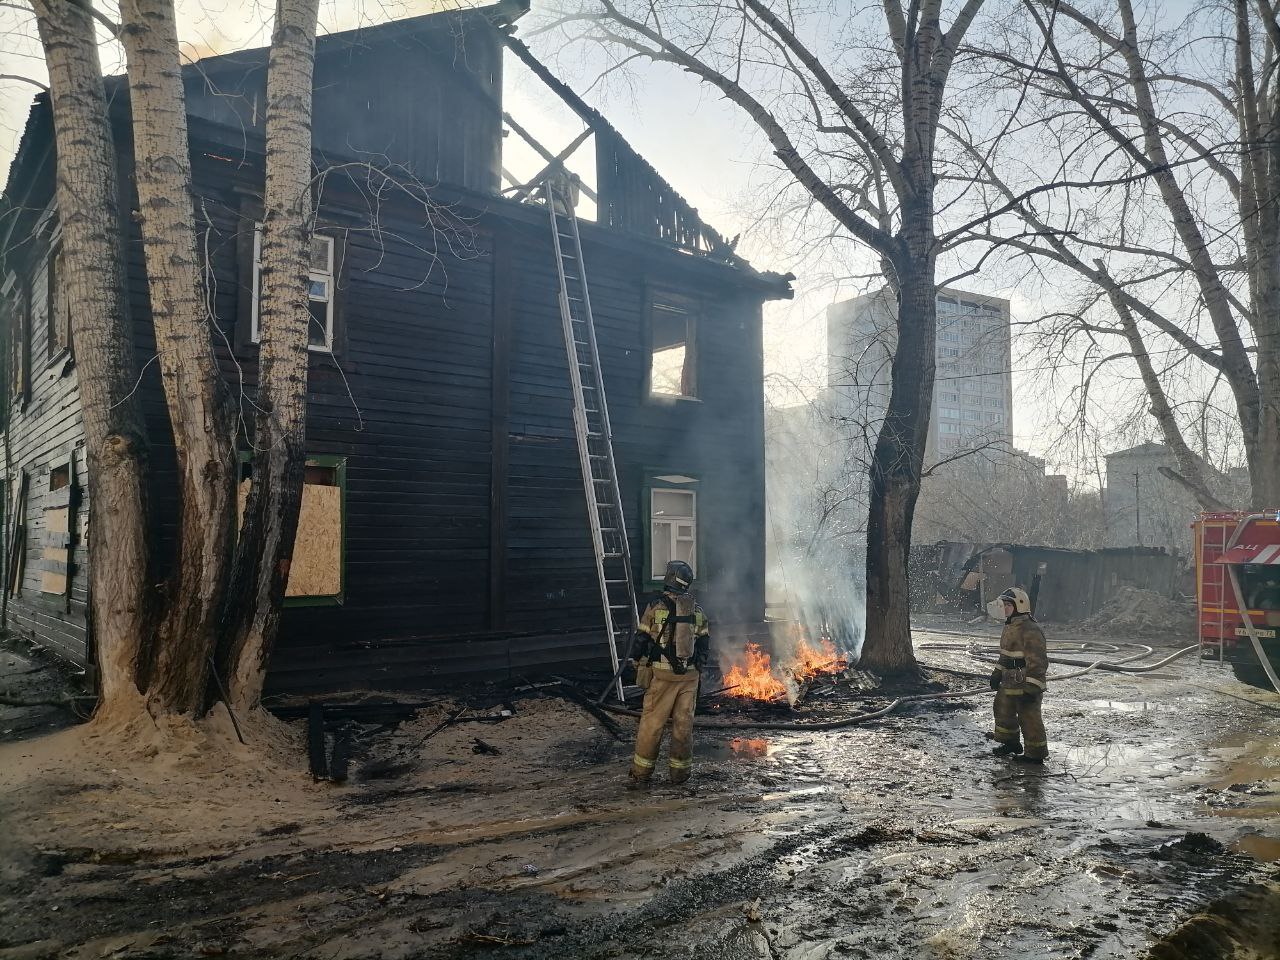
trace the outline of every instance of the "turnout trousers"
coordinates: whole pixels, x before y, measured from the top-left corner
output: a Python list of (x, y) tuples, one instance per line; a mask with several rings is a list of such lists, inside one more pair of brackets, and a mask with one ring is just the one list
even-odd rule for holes
[(684, 783), (691, 775), (693, 722), (700, 676), (696, 670), (691, 669), (680, 676), (668, 670), (654, 669), (652, 682), (645, 694), (630, 775), (636, 780), (649, 780), (654, 770), (666, 724), (670, 719), (672, 727), (668, 755), (671, 783)]
[(1042, 696), (1038, 694), (1011, 693), (1001, 688), (994, 697), (994, 730), (993, 739), (1001, 743), (1015, 746), (1022, 744), (1025, 757), (1044, 759), (1047, 755), (1047, 735), (1042, 718), (1041, 707)]

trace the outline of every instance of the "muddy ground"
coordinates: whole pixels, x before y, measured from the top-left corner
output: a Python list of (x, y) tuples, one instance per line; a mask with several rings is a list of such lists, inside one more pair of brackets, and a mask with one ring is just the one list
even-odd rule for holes
[[(564, 699), (525, 697), (508, 719), (439, 726), (457, 707), (440, 702), (393, 731), (361, 726), (349, 784), (314, 783), (307, 773), (302, 723), (250, 722), (241, 748), (224, 722), (197, 730), (96, 730), (92, 724), (32, 738), (57, 721), (0, 713), (0, 727), (23, 739), (0, 746), (0, 957), (595, 958), (599, 957), (808, 958), (1280, 957), (1280, 698), (1239, 685), (1223, 668), (1185, 659), (1138, 677), (1096, 672), (1052, 685), (1044, 707), (1053, 753), (1043, 770), (992, 757), (981, 734), (990, 727), (989, 696), (921, 706), (872, 724), (825, 733), (699, 730), (693, 787), (623, 791), (630, 744), (612, 739), (598, 720)], [(984, 672), (956, 645), (965, 626), (932, 621), (916, 634), (922, 660), (937, 667)], [(5, 648), (0, 667), (10, 673), (33, 665)]]

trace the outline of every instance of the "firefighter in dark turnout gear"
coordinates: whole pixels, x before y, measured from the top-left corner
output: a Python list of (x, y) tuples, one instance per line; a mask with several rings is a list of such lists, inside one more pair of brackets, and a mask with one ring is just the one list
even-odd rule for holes
[(701, 671), (709, 655), (710, 637), (709, 621), (688, 591), (693, 579), (692, 567), (682, 561), (671, 561), (667, 566), (662, 594), (647, 604), (639, 621), (635, 654), (637, 665), (637, 683), (646, 690), (630, 773), (632, 787), (643, 787), (652, 777), (667, 720), (673, 724), (668, 757), (671, 783), (684, 783), (691, 775), (693, 722)]
[(1047, 688), (1047, 654), (1045, 634), (1032, 617), (1029, 597), (1022, 588), (1012, 587), (999, 597), (1006, 619), (1000, 642), (1000, 660), (991, 677), (991, 685), (996, 694), (994, 701), (994, 732), (987, 735), (1001, 744), (993, 753), (1031, 763), (1042, 763), (1047, 754), (1047, 737), (1041, 713), (1042, 697)]

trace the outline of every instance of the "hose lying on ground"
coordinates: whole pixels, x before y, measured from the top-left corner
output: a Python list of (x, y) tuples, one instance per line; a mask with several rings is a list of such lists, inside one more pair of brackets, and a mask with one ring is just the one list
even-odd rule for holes
[[(886, 706), (877, 710), (853, 715), (838, 720), (813, 722), (789, 721), (736, 720), (695, 716), (693, 725), (706, 728), (794, 731), (827, 731), (851, 726), (884, 717), (903, 705), (919, 702), (993, 694), (988, 685), (963, 690), (905, 696), (896, 699)], [(1145, 648), (1144, 652), (1115, 661), (1097, 660), (1077, 671), (1048, 678), (1055, 682), (1078, 677), (1097, 669), (1112, 669), (1133, 673), (1139, 673), (1157, 669), (1199, 648), (1199, 644), (1189, 646), (1154, 664), (1142, 666), (1126, 666), (1131, 662), (1154, 652), (1151, 647), (1140, 644), (1121, 644)], [(921, 649), (970, 649), (975, 658), (988, 662), (977, 654), (980, 648), (975, 644), (921, 644)], [(617, 715), (639, 718), (642, 712), (613, 704), (602, 704), (600, 708)], [(1050, 662), (1064, 662), (1068, 665), (1084, 665), (1083, 661), (1063, 660), (1050, 656)], [(1112, 644), (1096, 644), (1111, 647), (1113, 652), (1119, 652), (1119, 646)], [(1083, 649), (1091, 644), (1086, 642), (1073, 644)]]

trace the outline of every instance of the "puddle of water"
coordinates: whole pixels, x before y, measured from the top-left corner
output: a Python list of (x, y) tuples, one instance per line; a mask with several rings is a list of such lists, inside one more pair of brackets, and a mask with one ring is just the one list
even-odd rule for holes
[(1161, 712), (1178, 712), (1186, 708), (1169, 702), (1135, 701), (1121, 701), (1096, 699), (1076, 701), (1079, 707), (1091, 713), (1121, 712), (1126, 713)]
[(1271, 837), (1258, 834), (1251, 834), (1239, 839), (1234, 845), (1236, 849), (1262, 861), (1275, 862), (1280, 861), (1280, 837)]
[(776, 744), (765, 738), (735, 737), (727, 741), (698, 742), (694, 749), (698, 755), (714, 759), (734, 759), (743, 760), (766, 759), (774, 756), (784, 749), (781, 745)]

